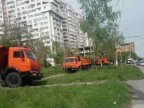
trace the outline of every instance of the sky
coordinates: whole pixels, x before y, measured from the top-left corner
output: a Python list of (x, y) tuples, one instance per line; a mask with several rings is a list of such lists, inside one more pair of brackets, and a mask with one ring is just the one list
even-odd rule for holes
[[(120, 10), (121, 12), (121, 17), (118, 21), (119, 27), (119, 31), (123, 33), (125, 38), (125, 41), (126, 43), (131, 42), (135, 42), (135, 51), (138, 55), (139, 56), (144, 58), (144, 0), (119, 0), (119, 5), (118, 5), (113, 8)], [(81, 12), (80, 7), (80, 6), (77, 2), (77, 0), (62, 0), (64, 1), (72, 5), (72, 6), (75, 10), (77, 12)], [(142, 36), (140, 37), (134, 37), (136, 36)]]

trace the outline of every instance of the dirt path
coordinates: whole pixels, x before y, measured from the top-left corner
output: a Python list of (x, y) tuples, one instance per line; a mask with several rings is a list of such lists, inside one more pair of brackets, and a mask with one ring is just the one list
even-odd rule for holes
[(45, 80), (53, 78), (60, 77), (65, 75), (67, 74), (57, 74), (59, 75), (55, 75), (44, 78), (41, 80)]
[(48, 87), (55, 87), (64, 86), (62, 87), (69, 86), (75, 86), (88, 85), (96, 85), (105, 83), (107, 81), (95, 81), (93, 82), (86, 82), (72, 83), (58, 84), (45, 85), (37, 86), (31, 86), (28, 88), (35, 88)]

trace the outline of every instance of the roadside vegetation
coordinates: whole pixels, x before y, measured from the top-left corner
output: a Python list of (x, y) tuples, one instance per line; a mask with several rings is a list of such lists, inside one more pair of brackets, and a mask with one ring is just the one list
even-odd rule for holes
[(65, 74), (63, 70), (62, 70), (60, 66), (54, 66), (56, 67), (52, 67), (44, 68), (43, 66), (42, 72), (44, 73), (44, 77), (47, 77), (60, 74)]
[(126, 86), (118, 81), (111, 81), (113, 82), (108, 82), (103, 84), (95, 85), (84, 85), (80, 86), (62, 87), (54, 87), (48, 88), (44, 87), (38, 88), (30, 88), (24, 87), (26, 88), (10, 89), (0, 89), (0, 99), (1, 105), (0, 103), (0, 108), (122, 108), (128, 104), (130, 99), (130, 95), (129, 95), (127, 86)]
[(95, 81), (112, 80), (118, 80), (122, 81), (138, 79), (143, 79), (144, 77), (144, 73), (143, 75), (141, 71), (138, 67), (134, 66), (131, 69), (131, 66), (127, 65), (123, 65), (123, 67), (119, 66), (120, 67), (109, 66), (103, 67), (99, 67), (96, 69), (79, 71), (79, 72), (71, 74), (65, 74), (64, 76), (48, 79), (46, 80), (47, 84), (56, 84), (67, 83), (82, 82)]
[[(128, 87), (127, 85), (123, 83), (123, 81), (131, 79), (139, 79), (144, 78), (144, 76), (138, 68), (134, 66), (133, 65), (132, 70), (130, 65), (124, 65), (122, 70), (122, 66), (116, 67), (112, 66), (100, 67), (96, 68), (98, 69), (85, 70), (74, 73), (68, 74), (62, 71), (60, 67), (55, 67), (43, 68), (44, 73), (46, 77), (47, 77), (64, 73), (66, 75), (60, 77), (52, 78), (38, 82), (39, 83), (34, 83), (35, 85), (27, 87), (23, 87), (15, 89), (11, 89), (3, 88), (0, 89), (0, 108), (108, 108), (125, 108), (130, 103), (131, 99), (131, 95), (129, 92)], [(47, 87), (45, 87), (41, 85), (61, 84), (65, 83), (82, 82), (98, 82), (100, 81), (104, 81), (103, 83), (90, 85), (68, 86)], [(37, 86), (39, 87), (34, 87)]]
[[(143, 79), (144, 76), (138, 68), (134, 66), (132, 68), (127, 65), (123, 65), (123, 67), (119, 66), (119, 67), (110, 66), (104, 67), (98, 67), (97, 69), (85, 70), (70, 74), (65, 73), (60, 67), (61, 66), (53, 67), (43, 68), (42, 72), (43, 71), (45, 78), (53, 75), (66, 74), (59, 77), (55, 77), (37, 82), (34, 83), (33, 87), (24, 87), (18, 88), (16, 89), (0, 88), (0, 108), (125, 108), (129, 104), (130, 100), (130, 94), (127, 86), (123, 82), (123, 81), (135, 79)], [(78, 0), (82, 10), (85, 16), (83, 18), (80, 25), (83, 32), (88, 35), (88, 37), (93, 46), (93, 57), (97, 56), (101, 57), (104, 55), (108, 56), (110, 59), (114, 60), (115, 54), (115, 44), (121, 44), (125, 43), (123, 34), (119, 31), (117, 21), (120, 16), (120, 11), (114, 11), (112, 6), (109, 5), (112, 0)], [(51, 42), (53, 43), (52, 48), (46, 47), (43, 42), (44, 39), (42, 38), (38, 40), (32, 40), (32, 34), (28, 32), (27, 25), (21, 27), (20, 24), (15, 24), (10, 26), (10, 31), (5, 31), (4, 35), (0, 36), (0, 44), (6, 46), (23, 46), (22, 38), (24, 34), (29, 41), (25, 43), (27, 47), (31, 47), (35, 53), (39, 61), (42, 66), (48, 66), (47, 61), (46, 63), (46, 58), (54, 58), (56, 64), (61, 64), (63, 57), (69, 55), (73, 55), (77, 49), (74, 51), (70, 49), (72, 47), (68, 46), (65, 48), (61, 48), (60, 43), (56, 42)], [(44, 87), (41, 85), (62, 84), (72, 83), (87, 82), (98, 82), (100, 81), (105, 81), (105, 83), (96, 85), (84, 85), (64, 87), (58, 86), (60, 87)], [(124, 58), (125, 60), (129, 54), (123, 54), (122, 52), (122, 57), (118, 56), (118, 59)], [(34, 87), (35, 86), (40, 86), (38, 87)]]

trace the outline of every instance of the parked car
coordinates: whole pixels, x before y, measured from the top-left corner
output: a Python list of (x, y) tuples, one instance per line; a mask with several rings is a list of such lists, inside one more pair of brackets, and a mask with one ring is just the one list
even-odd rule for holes
[(128, 60), (124, 63), (129, 64), (134, 64), (133, 60)]
[(140, 66), (144, 66), (144, 60), (140, 60), (135, 63)]

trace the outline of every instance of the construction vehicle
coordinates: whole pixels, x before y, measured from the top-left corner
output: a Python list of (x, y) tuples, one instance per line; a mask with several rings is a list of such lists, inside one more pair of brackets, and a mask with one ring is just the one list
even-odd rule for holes
[(86, 69), (90, 68), (93, 62), (92, 61), (90, 58), (86, 58), (81, 56), (72, 56), (70, 57), (65, 57), (62, 65), (62, 69), (66, 71), (67, 72), (75, 72), (80, 69)]
[(4, 84), (9, 87), (17, 87), (21, 85), (22, 83), (22, 81), (30, 82), (34, 80), (41, 80), (43, 76), (41, 72), (41, 67), (36, 58), (34, 54), (31, 49), (23, 47), (8, 47), (0, 46), (0, 72), (1, 78)]
[(110, 63), (109, 59), (105, 56), (102, 57), (96, 61), (96, 65), (109, 65)]

